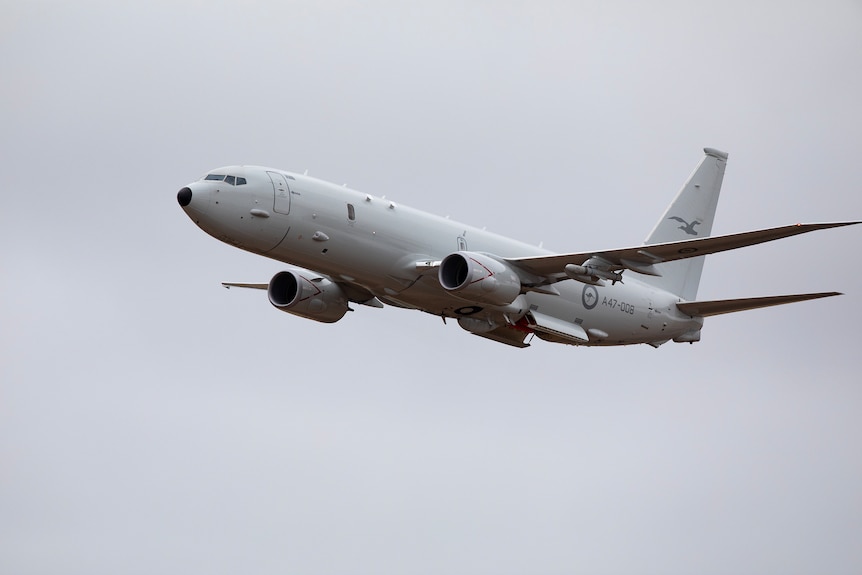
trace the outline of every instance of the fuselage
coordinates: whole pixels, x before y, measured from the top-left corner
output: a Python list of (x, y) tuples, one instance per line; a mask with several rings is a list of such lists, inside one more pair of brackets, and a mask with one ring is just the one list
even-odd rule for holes
[(452, 252), (471, 252), (509, 258), (551, 254), (547, 250), (360, 192), (300, 174), (255, 166), (233, 166), (218, 169), (182, 189), (177, 198), (190, 218), (205, 232), (232, 246), (328, 276), (334, 282), (355, 288), (391, 305), (419, 310), (445, 318), (457, 318), (463, 328), (479, 333), (492, 327), (505, 326), (531, 331), (524, 315), (551, 318), (587, 336), (582, 340), (537, 333), (545, 339), (583, 345), (658, 344), (699, 331), (703, 319), (683, 315), (675, 305), (681, 298), (638, 280), (635, 273), (626, 274), (624, 282), (590, 285), (569, 279), (554, 284), (551, 289), (526, 289), (508, 305), (496, 305), (467, 300), (441, 287), (435, 265)]

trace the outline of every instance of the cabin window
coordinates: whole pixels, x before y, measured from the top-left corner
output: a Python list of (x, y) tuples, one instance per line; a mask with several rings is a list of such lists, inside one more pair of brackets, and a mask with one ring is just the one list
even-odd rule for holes
[(348, 219), (351, 221), (355, 221), (355, 209), (353, 205), (351, 204), (347, 204)]

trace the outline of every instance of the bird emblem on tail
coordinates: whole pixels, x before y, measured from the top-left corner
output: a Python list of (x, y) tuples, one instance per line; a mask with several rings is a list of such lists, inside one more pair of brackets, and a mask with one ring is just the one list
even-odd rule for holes
[(690, 235), (698, 235), (698, 233), (694, 230), (694, 226), (701, 224), (701, 222), (697, 220), (694, 220), (690, 223), (683, 219), (677, 216), (672, 216), (667, 219), (678, 221), (684, 225), (677, 227)]

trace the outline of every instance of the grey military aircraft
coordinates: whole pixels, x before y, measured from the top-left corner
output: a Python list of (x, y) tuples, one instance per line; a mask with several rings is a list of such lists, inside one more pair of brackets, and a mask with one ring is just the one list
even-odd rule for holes
[(257, 166), (231, 166), (214, 170), (179, 190), (177, 200), (188, 216), (205, 232), (229, 245), (288, 264), (267, 283), (223, 282), (223, 286), (266, 290), (270, 303), (281, 311), (330, 324), (339, 320), (356, 304), (380, 308), (385, 305), (418, 310), (446, 319), (452, 318), (469, 333), (517, 347), (527, 347), (533, 335), (548, 341), (575, 345), (601, 346), (700, 341), (704, 317), (838, 295), (831, 292), (706, 301), (696, 299), (705, 256), (813, 231), (861, 223), (853, 222), (798, 224), (727, 235), (710, 237), (728, 154), (706, 147), (704, 156), (641, 246), (559, 254), (301, 174)]

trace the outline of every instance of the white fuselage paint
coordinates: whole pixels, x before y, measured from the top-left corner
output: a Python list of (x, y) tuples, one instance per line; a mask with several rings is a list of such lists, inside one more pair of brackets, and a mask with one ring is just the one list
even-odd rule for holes
[[(700, 329), (703, 319), (689, 317), (675, 308), (681, 298), (639, 281), (635, 272), (627, 272), (623, 283), (591, 286), (570, 279), (553, 284), (559, 295), (526, 291), (510, 305), (502, 307), (472, 302), (453, 295), (440, 286), (435, 267), (423, 273), (416, 268), (419, 261), (438, 262), (455, 251), (486, 253), (505, 258), (545, 255), (553, 252), (333, 184), (299, 174), (266, 168), (245, 166), (224, 168), (223, 172), (245, 176), (247, 184), (239, 186), (201, 180), (188, 185), (194, 200), (184, 209), (197, 225), (219, 240), (244, 250), (330, 276), (334, 281), (360, 286), (385, 302), (444, 317), (459, 318), (467, 315), (481, 322), (516, 321), (530, 310), (582, 328), (590, 337), (582, 345), (612, 345), (663, 342)], [(279, 175), (290, 189), (282, 191)]]

